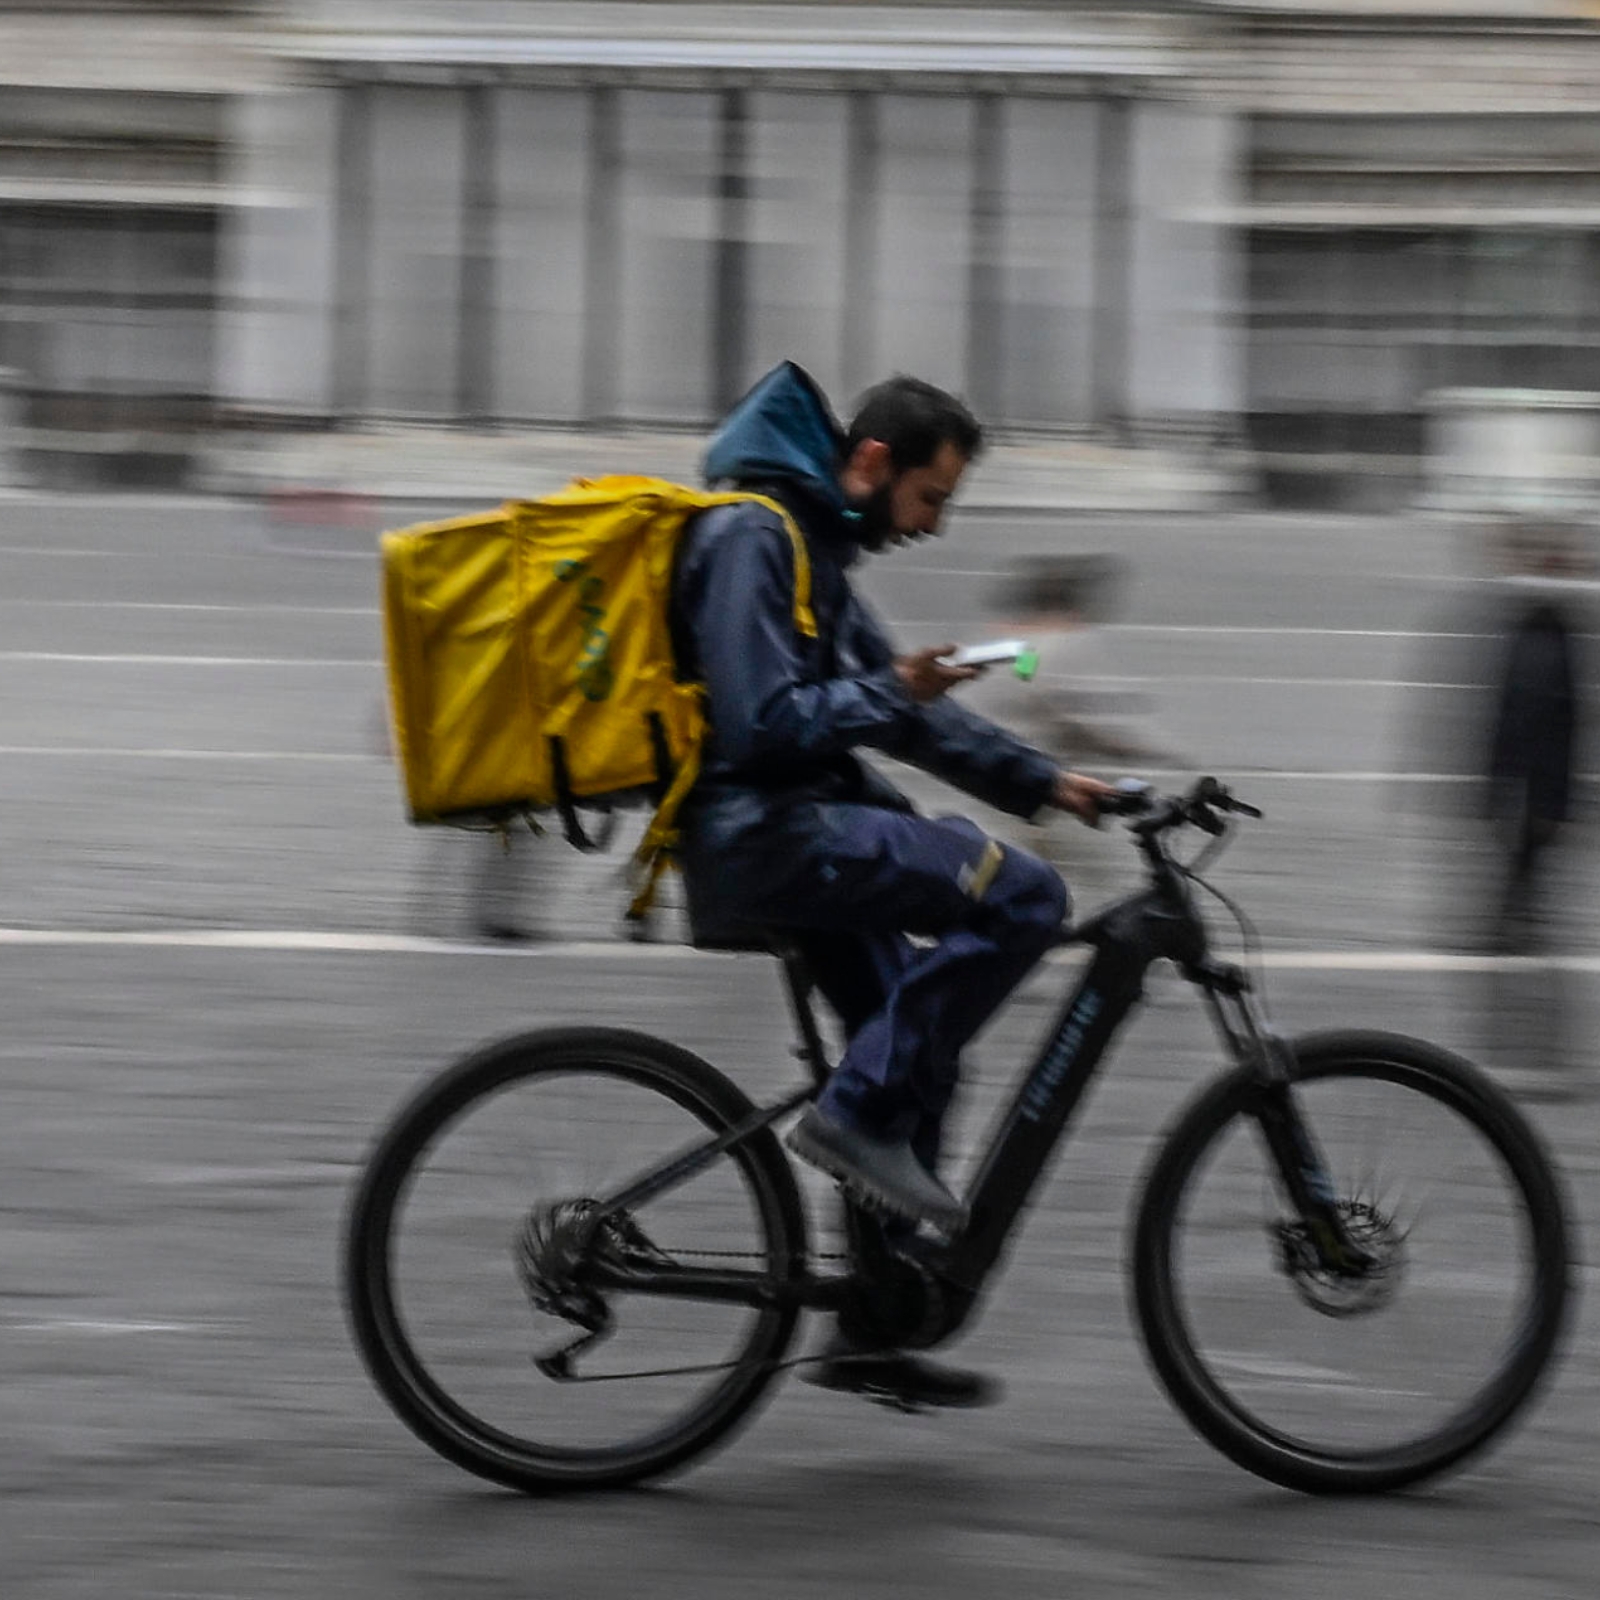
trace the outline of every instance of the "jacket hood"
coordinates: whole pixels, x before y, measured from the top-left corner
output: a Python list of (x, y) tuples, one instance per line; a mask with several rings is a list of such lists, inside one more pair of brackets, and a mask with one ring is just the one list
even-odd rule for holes
[(702, 465), (706, 482), (731, 481), (737, 483), (788, 482), (800, 488), (809, 499), (840, 515), (846, 510), (837, 475), (845, 435), (815, 381), (795, 363), (786, 361), (765, 375), (733, 408), (709, 443)]

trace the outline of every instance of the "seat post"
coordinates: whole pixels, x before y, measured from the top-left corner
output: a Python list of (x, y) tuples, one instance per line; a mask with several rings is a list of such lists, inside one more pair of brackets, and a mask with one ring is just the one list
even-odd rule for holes
[(832, 1070), (811, 1001), (815, 988), (815, 982), (804, 956), (796, 946), (776, 941), (771, 947), (783, 965), (786, 991), (801, 1040), (794, 1053), (807, 1064), (819, 1088), (826, 1083)]

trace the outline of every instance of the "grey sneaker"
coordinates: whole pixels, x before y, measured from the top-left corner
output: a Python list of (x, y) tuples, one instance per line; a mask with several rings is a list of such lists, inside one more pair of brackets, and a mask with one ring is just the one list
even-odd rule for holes
[(906, 1141), (879, 1140), (830, 1118), (819, 1106), (812, 1105), (785, 1141), (799, 1157), (844, 1183), (847, 1189), (869, 1203), (875, 1203), (915, 1221), (924, 1221), (947, 1233), (956, 1231), (967, 1219), (967, 1209), (918, 1159)]

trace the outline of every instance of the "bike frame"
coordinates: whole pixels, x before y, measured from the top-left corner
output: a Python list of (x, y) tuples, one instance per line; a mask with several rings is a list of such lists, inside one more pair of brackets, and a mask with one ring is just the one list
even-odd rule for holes
[[(1154, 961), (1169, 958), (1204, 995), (1224, 1044), (1238, 1065), (1251, 1069), (1256, 1084), (1252, 1107), (1285, 1191), (1329, 1267), (1359, 1272), (1364, 1256), (1348, 1239), (1322, 1159), (1289, 1093), (1289, 1048), (1265, 1020), (1243, 969), (1209, 957), (1206, 931), (1183, 873), (1152, 830), (1140, 835), (1140, 847), (1151, 870), (1152, 886), (1107, 907), (1063, 936), (1062, 944), (1087, 944), (1095, 953), (1020, 1082), (988, 1142), (968, 1196), (968, 1221), (941, 1246), (918, 1252), (918, 1265), (953, 1293), (939, 1339), (958, 1328), (997, 1263), (1118, 1030), (1141, 997), (1145, 972)], [(729, 1132), (669, 1159), (598, 1202), (596, 1219), (635, 1206), (692, 1176), (722, 1153), (759, 1133), (815, 1096), (832, 1071), (811, 1004), (812, 982), (799, 952), (774, 945), (783, 962), (786, 986), (800, 1039), (797, 1052), (810, 1068), (813, 1082), (758, 1110)], [(771, 1272), (630, 1263), (625, 1270), (596, 1263), (594, 1282), (606, 1288), (762, 1305), (785, 1302), (815, 1309), (839, 1309), (857, 1288), (856, 1274), (774, 1276)]]

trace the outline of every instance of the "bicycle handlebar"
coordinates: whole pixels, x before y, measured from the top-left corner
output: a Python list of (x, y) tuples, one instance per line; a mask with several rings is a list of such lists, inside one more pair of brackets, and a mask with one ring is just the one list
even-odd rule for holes
[(1192, 825), (1213, 836), (1223, 833), (1225, 825), (1218, 813), (1225, 812), (1260, 819), (1262, 810), (1238, 799), (1216, 777), (1202, 776), (1181, 796), (1163, 796), (1143, 780), (1123, 779), (1116, 784), (1114, 793), (1099, 800), (1101, 814), (1136, 818), (1129, 830), (1147, 839), (1179, 826)]

